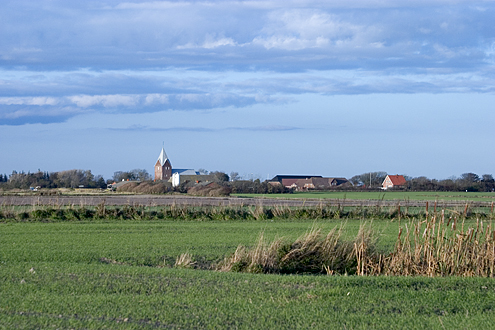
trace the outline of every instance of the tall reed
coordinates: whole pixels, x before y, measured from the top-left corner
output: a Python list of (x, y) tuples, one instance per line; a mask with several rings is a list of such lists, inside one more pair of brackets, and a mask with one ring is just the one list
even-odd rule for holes
[(342, 239), (342, 226), (333, 229), (326, 235), (322, 235), (321, 229), (313, 228), (298, 238), (292, 243), (283, 238), (279, 238), (270, 243), (266, 242), (262, 233), (252, 250), (240, 245), (234, 253), (219, 264), (218, 271), (230, 271), (264, 273), (329, 274), (352, 274), (356, 273), (357, 260), (354, 246), (361, 246), (366, 255), (372, 255), (374, 251), (368, 251), (369, 248), (374, 246), (373, 237), (369, 226), (362, 226), (358, 235), (353, 241), (346, 241)]
[(241, 246), (218, 266), (217, 270), (266, 273), (354, 274), (364, 276), (384, 275), (417, 276), (436, 276), (495, 277), (495, 231), (490, 224), (478, 219), (473, 226), (468, 226), (465, 219), (460, 220), (456, 217), (445, 218), (445, 213), (443, 209), (439, 217), (434, 213), (421, 220), (407, 224), (400, 228), (394, 250), (390, 253), (379, 253), (377, 249), (377, 239), (370, 226), (361, 226), (358, 235), (352, 240), (342, 240), (342, 227), (333, 229), (325, 236), (321, 235), (321, 230), (313, 228), (292, 243), (282, 239), (277, 239), (268, 244), (261, 235), (256, 245), (251, 249)]

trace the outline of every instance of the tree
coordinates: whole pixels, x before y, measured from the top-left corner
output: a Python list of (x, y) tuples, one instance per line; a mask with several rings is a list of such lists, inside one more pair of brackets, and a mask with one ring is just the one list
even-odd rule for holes
[(371, 172), (365, 173), (358, 175), (352, 177), (349, 181), (355, 185), (359, 186), (376, 187), (381, 186), (384, 180), (387, 175), (387, 173), (383, 171), (378, 171), (380, 172)]
[(132, 169), (133, 177), (136, 178), (138, 180), (143, 181), (147, 181), (151, 180), (151, 175), (144, 169), (134, 169), (133, 171)]
[(87, 178), (88, 174), (92, 178), (91, 171), (87, 171), (79, 170), (73, 169), (75, 170), (70, 170), (58, 172), (58, 187), (75, 188), (81, 185), (86, 185), (89, 181)]
[(480, 177), (477, 174), (473, 173), (464, 173), (460, 175), (460, 180), (470, 183), (478, 182), (480, 181)]
[(118, 171), (114, 172), (113, 179), (115, 182), (122, 181), (138, 181), (136, 180), (143, 181), (147, 181), (151, 180), (151, 177), (149, 173), (144, 169), (133, 169), (135, 170), (127, 171)]
[(407, 188), (411, 190), (416, 190), (425, 191), (436, 190), (436, 182), (435, 182), (424, 176), (414, 178), (410, 179), (407, 183)]
[(229, 181), (229, 177), (226, 173), (217, 171), (213, 172), (212, 172), (209, 174), (213, 177), (213, 181), (216, 182), (225, 182)]
[(491, 183), (495, 181), (492, 175), (490, 174), (486, 174), (482, 175), (482, 182), (486, 182)]
[(103, 177), (104, 176), (98, 175), (94, 177), (94, 187), (97, 188), (106, 188), (107, 185)]
[(495, 181), (492, 175), (490, 174), (485, 174), (481, 176), (483, 177), (482, 178), (483, 190), (487, 192), (494, 191), (495, 191)]
[(231, 172), (230, 175), (230, 180), (232, 181), (236, 181), (240, 180), (240, 176), (238, 172)]

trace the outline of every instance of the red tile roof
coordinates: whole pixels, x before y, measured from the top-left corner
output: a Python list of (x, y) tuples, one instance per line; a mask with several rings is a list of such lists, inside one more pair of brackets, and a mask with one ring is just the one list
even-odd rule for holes
[(388, 175), (391, 181), (394, 186), (398, 186), (406, 184), (406, 181), (403, 175)]

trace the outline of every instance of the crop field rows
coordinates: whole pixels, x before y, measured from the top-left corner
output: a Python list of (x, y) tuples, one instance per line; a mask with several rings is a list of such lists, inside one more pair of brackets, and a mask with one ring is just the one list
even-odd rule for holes
[(493, 306), (495, 287), (492, 281), (485, 279), (437, 278), (338, 277), (286, 276), (222, 273), (187, 270), (147, 268), (132, 266), (75, 265), (40, 263), (33, 268), (31, 263), (19, 263), (16, 267), (0, 268), (2, 283), (0, 314), (0, 327), (7, 329), (12, 327), (29, 328), (151, 329), (170, 328), (232, 328), (251, 329), (255, 328), (318, 329), (384, 329), (397, 328), (420, 329), (466, 328), (489, 329), (495, 320)]

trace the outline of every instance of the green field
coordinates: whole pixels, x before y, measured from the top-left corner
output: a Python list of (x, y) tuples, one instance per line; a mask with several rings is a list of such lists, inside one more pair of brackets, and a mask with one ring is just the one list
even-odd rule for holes
[[(233, 252), (239, 244), (252, 246), (262, 230), (268, 240), (281, 236), (296, 238), (315, 225), (327, 230), (340, 225), (340, 220), (314, 221), (294, 219), (290, 221), (212, 221), (208, 222), (138, 221), (35, 223), (0, 223), (0, 329), (24, 328), (149, 329), (279, 328), (358, 329), (380, 328), (441, 329), (448, 328), (490, 329), (495, 321), (495, 281), (484, 278), (457, 278), (324, 276), (292, 276), (248, 274), (170, 268), (179, 254), (189, 251), (198, 262), (213, 263)], [(390, 251), (395, 240), (398, 227), (397, 221), (377, 220), (372, 224), (381, 235), (380, 248)], [(361, 220), (349, 220), (346, 224), (346, 236), (356, 235)], [(102, 257), (116, 263), (102, 263)]]
[(291, 194), (233, 194), (233, 196), (244, 197), (277, 198), (289, 198), (312, 199), (338, 199), (361, 200), (429, 200), (433, 201), (437, 200), (452, 201), (483, 201), (490, 202), (495, 201), (495, 193), (471, 192), (422, 192), (400, 191), (374, 191), (370, 192), (366, 191), (352, 191), (348, 192), (344, 191), (314, 191), (310, 192), (295, 192)]

